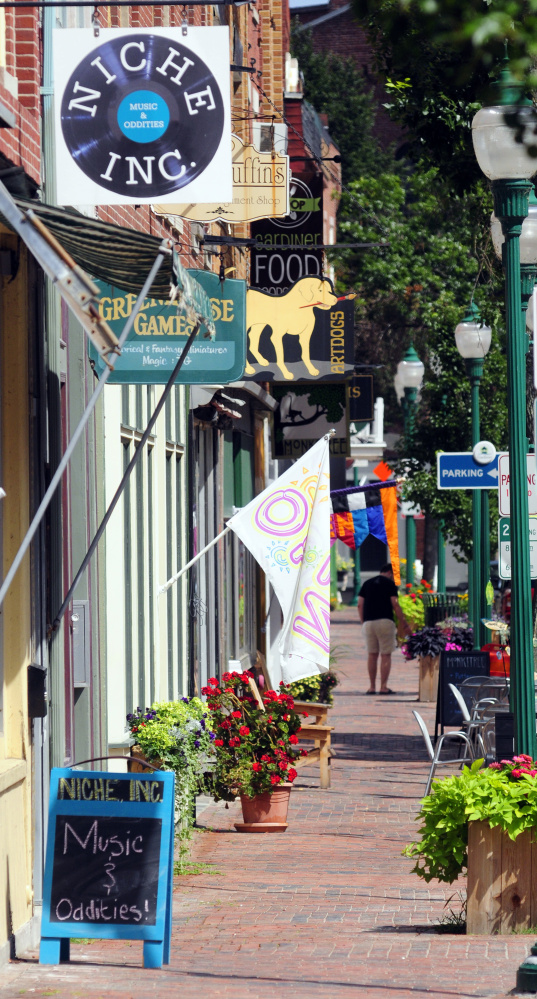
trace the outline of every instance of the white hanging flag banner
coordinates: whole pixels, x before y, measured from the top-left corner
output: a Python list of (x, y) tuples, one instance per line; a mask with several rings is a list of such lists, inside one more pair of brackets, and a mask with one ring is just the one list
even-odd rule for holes
[(330, 609), (330, 506), (329, 433), (311, 448), (274, 482), (226, 523), (240, 538), (256, 559), (272, 584), (282, 608), (284, 621), (279, 644), (281, 677), (270, 676), (276, 688), (281, 678), (287, 683), (329, 671)]

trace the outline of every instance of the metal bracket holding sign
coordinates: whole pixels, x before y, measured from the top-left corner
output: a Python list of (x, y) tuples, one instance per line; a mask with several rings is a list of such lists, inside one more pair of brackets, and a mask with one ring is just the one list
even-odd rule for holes
[(156, 968), (170, 961), (175, 775), (171, 772), (156, 771), (150, 776), (108, 772), (84, 771), (68, 768), (52, 768), (41, 931), (40, 964), (55, 964), (69, 959), (70, 938), (143, 939), (144, 967)]
[[(511, 579), (511, 544), (510, 521), (510, 517), (501, 517), (498, 522), (498, 550), (499, 554), (498, 565), (498, 574), (501, 579)], [(537, 517), (530, 517), (528, 534), (529, 540), (530, 564), (530, 574), (532, 579), (537, 578)]]
[[(510, 482), (509, 459), (509, 453), (503, 453), (499, 455), (498, 466), (498, 486), (499, 490), (498, 499), (499, 513), (501, 517), (510, 517), (510, 491), (509, 486)], [(528, 511), (530, 516), (537, 516), (537, 482), (536, 457), (534, 453), (526, 456), (527, 467), (528, 497)]]

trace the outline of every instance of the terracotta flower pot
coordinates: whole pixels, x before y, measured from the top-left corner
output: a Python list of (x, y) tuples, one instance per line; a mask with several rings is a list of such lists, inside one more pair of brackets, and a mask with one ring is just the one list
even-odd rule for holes
[(241, 795), (241, 800), (244, 822), (234, 824), (238, 832), (284, 832), (287, 828), (287, 815), (292, 784), (286, 783), (276, 787), (275, 791), (268, 791), (253, 798)]

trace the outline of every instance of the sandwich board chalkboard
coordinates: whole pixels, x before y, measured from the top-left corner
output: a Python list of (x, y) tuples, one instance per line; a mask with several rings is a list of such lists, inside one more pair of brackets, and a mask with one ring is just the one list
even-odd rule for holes
[(143, 939), (143, 967), (158, 967), (170, 961), (171, 915), (174, 827), (174, 773), (157, 771), (149, 775), (75, 770), (70, 768), (53, 768), (51, 780), (40, 953), (40, 964), (56, 964), (69, 958), (70, 937)]
[(442, 733), (445, 726), (460, 726), (462, 722), (462, 713), (449, 686), (450, 683), (457, 687), (469, 677), (482, 675), (484, 679), (490, 675), (490, 660), (489, 653), (476, 650), (464, 652), (454, 651), (442, 652), (440, 656), (438, 693), (436, 709), (435, 734), (435, 741), (438, 734), (438, 727)]

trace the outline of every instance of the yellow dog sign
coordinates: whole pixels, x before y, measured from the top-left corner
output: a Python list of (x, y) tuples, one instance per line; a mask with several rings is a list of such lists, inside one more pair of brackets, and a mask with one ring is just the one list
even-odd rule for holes
[(245, 376), (261, 380), (336, 379), (348, 376), (354, 366), (353, 340), (354, 326), (354, 310), (350, 302), (356, 295), (336, 296), (331, 281), (325, 278), (304, 277), (281, 296), (274, 296), (251, 288), (247, 290), (246, 317), (249, 356), (245, 370)]

